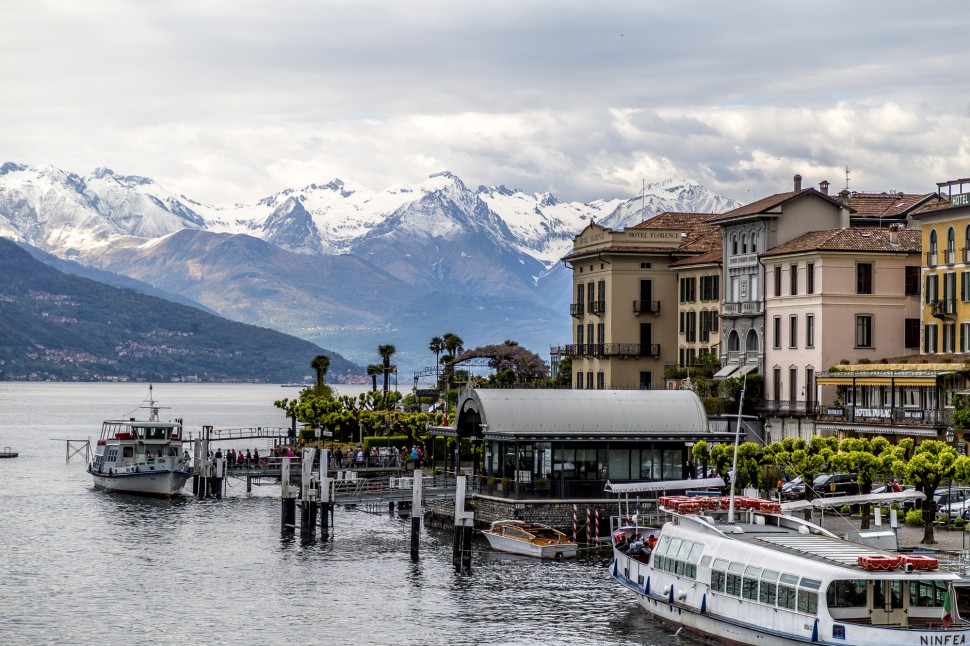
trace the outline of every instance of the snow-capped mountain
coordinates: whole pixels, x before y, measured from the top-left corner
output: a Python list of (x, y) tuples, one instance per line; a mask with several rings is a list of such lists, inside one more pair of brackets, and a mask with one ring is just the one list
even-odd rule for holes
[[(84, 176), (54, 168), (7, 163), (0, 166), (0, 234), (81, 264), (125, 275), (191, 298), (229, 318), (271, 327), (333, 347), (362, 363), (373, 359), (360, 354), (392, 339), (404, 319), (415, 330), (428, 325), (416, 313), (434, 294), (435, 326), (427, 335), (466, 329), (489, 336), (487, 343), (512, 338), (537, 349), (568, 337), (568, 275), (558, 260), (569, 252), (573, 238), (592, 220), (615, 229), (630, 226), (663, 211), (721, 212), (739, 205), (690, 181), (649, 184), (640, 196), (587, 203), (562, 201), (548, 193), (529, 194), (503, 186), (470, 188), (450, 172), (435, 173), (419, 184), (374, 191), (342, 179), (284, 190), (251, 204), (212, 207), (172, 192), (148, 178), (118, 174), (102, 167)], [(425, 339), (395, 340), (402, 355), (425, 350)]]

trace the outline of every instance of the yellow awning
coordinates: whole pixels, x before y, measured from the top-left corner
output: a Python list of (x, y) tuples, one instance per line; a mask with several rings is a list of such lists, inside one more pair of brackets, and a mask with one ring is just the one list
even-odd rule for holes
[(854, 377), (847, 375), (840, 375), (836, 376), (819, 376), (815, 379), (818, 385), (894, 386), (936, 386), (937, 376), (912, 376), (888, 377)]

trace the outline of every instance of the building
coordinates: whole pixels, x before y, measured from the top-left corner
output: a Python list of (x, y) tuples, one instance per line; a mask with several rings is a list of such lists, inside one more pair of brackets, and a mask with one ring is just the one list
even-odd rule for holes
[(719, 357), (720, 339), (721, 278), (723, 253), (721, 247), (712, 251), (672, 263), (670, 268), (676, 271), (678, 284), (678, 342), (677, 367), (683, 368), (696, 365), (698, 358), (707, 355)]
[(767, 325), (765, 343), (765, 399), (761, 411), (770, 421), (776, 440), (786, 437), (810, 437), (815, 431), (816, 403), (832, 404), (835, 398), (835, 387), (817, 389), (816, 376), (841, 363), (876, 363), (917, 350), (919, 343), (921, 232), (893, 225), (889, 228), (842, 228), (809, 232), (767, 250), (761, 259), (765, 272), (765, 319)]
[(764, 340), (765, 276), (761, 256), (768, 250), (812, 231), (849, 226), (851, 209), (847, 203), (827, 195), (828, 182), (821, 183), (825, 192), (810, 188), (801, 188), (801, 175), (795, 175), (793, 190), (767, 197), (710, 219), (710, 223), (720, 226), (723, 231), (723, 302), (721, 314), (722, 340), (720, 355), (721, 370), (715, 377), (740, 376), (753, 371), (765, 374)]
[(573, 388), (592, 390), (661, 389), (664, 363), (676, 362), (678, 354), (678, 279), (669, 266), (678, 260), (712, 250), (719, 244), (720, 230), (707, 224), (714, 214), (668, 213), (618, 232), (591, 222), (575, 239), (572, 252), (562, 260), (572, 268), (574, 298), (569, 310), (575, 322), (573, 342), (562, 349), (572, 360)]

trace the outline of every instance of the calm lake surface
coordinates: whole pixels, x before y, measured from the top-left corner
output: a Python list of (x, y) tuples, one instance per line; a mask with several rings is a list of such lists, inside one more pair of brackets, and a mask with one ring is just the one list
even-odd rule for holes
[[(148, 396), (148, 384), (45, 384), (0, 382), (0, 448), (9, 446), (21, 456), (0, 462), (0, 644), (543, 644), (695, 644), (652, 621), (626, 592), (610, 581), (605, 564), (582, 561), (548, 562), (491, 552), (483, 538), (476, 538), (472, 573), (457, 574), (451, 566), (451, 532), (422, 529), (420, 563), (410, 562), (408, 519), (338, 508), (330, 540), (307, 545), (280, 536), (279, 486), (261, 487), (246, 495), (244, 482), (232, 481), (228, 497), (221, 500), (156, 501), (95, 491), (82, 457), (65, 461), (65, 439), (97, 439), (103, 418), (145, 417), (138, 407)], [(224, 428), (287, 425), (274, 400), (298, 395), (298, 389), (273, 385), (159, 384), (153, 389), (164, 419), (183, 417), (186, 430), (197, 436), (203, 424)], [(266, 442), (248, 441), (235, 448), (267, 448)], [(348, 395), (360, 387), (337, 387)]]

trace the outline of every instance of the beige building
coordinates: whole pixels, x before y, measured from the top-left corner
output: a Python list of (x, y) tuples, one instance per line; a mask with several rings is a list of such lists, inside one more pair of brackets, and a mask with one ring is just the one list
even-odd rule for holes
[(706, 223), (715, 214), (662, 213), (639, 225), (616, 231), (592, 223), (575, 238), (572, 252), (562, 260), (573, 270), (573, 301), (569, 309), (574, 321), (573, 341), (563, 351), (572, 358), (573, 389), (661, 389), (664, 363), (675, 363), (678, 357), (679, 289), (677, 273), (670, 269), (671, 264), (684, 258), (710, 251), (720, 245), (720, 230)]

